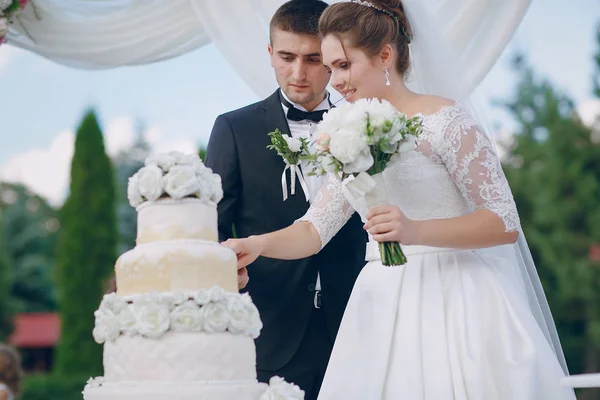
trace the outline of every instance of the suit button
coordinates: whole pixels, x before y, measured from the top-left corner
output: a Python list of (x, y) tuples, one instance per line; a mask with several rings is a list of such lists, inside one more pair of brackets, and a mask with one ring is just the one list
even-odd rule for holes
[(316, 286), (314, 285), (316, 284), (309, 284), (308, 286), (308, 290), (310, 291), (314, 291)]

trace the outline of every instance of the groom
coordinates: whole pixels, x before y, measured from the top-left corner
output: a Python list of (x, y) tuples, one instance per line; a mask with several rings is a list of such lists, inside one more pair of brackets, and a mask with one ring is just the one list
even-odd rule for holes
[[(322, 64), (317, 30), (319, 18), (328, 3), (316, 0), (290, 0), (277, 10), (270, 23), (270, 42), (268, 49), (280, 89), (265, 100), (219, 116), (215, 122), (207, 149), (206, 165), (222, 176), (224, 196), (218, 207), (220, 241), (233, 237), (232, 224), (238, 237), (266, 233), (286, 227), (305, 214), (310, 205), (298, 180), (294, 196), (290, 194), (290, 175), (287, 171), (288, 199), (283, 201), (282, 179), (285, 163), (275, 151), (266, 149), (271, 141), (267, 134), (277, 128), (285, 134), (314, 140), (311, 136), (323, 113), (331, 107), (326, 89), (330, 76)], [(248, 268), (249, 280), (246, 287), (260, 313), (264, 326), (256, 342), (258, 379), (265, 383), (275, 374), (300, 386), (305, 392), (307, 400), (316, 399), (343, 313), (356, 278), (365, 262), (365, 245), (367, 238), (359, 218), (356, 214), (329, 244), (318, 254), (303, 260), (288, 261), (260, 258)], [(320, 188), (321, 178), (307, 176), (308, 170), (303, 169), (312, 202)], [(246, 285), (246, 271), (242, 270), (240, 289)]]

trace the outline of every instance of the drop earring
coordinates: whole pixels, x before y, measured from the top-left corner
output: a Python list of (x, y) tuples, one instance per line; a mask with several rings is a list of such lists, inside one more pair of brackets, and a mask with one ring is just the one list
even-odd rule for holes
[(385, 71), (386, 83), (385, 81), (386, 86), (390, 86), (391, 84), (391, 83), (389, 79), (389, 70), (387, 66), (385, 67)]

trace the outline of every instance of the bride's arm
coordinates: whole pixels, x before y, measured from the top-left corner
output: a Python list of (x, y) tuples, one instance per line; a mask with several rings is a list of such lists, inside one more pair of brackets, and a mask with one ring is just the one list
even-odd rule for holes
[(318, 252), (321, 247), (321, 240), (318, 232), (310, 222), (301, 221), (280, 230), (265, 234), (251, 236), (245, 239), (230, 239), (222, 244), (228, 247), (235, 251), (241, 263), (247, 265), (254, 261), (259, 256), (271, 258), (289, 260), (305, 258)]
[(249, 265), (259, 256), (287, 260), (304, 258), (319, 252), (343, 226), (350, 218), (354, 211), (344, 197), (341, 183), (334, 175), (328, 175), (325, 180), (319, 192), (306, 214), (289, 227), (267, 234), (251, 236), (245, 239), (230, 239), (222, 244), (232, 250), (238, 255), (238, 264), (240, 268)]
[(366, 227), (377, 241), (397, 240), (402, 243), (454, 248), (482, 248), (512, 243), (517, 240), (520, 223), (515, 203), (509, 186), (501, 167), (500, 162), (489, 138), (481, 132), (469, 115), (463, 111), (448, 121), (443, 133), (443, 141), (432, 148), (443, 161), (457, 187), (473, 211), (468, 214), (454, 218), (412, 221), (405, 217), (399, 210), (384, 206), (370, 210)]

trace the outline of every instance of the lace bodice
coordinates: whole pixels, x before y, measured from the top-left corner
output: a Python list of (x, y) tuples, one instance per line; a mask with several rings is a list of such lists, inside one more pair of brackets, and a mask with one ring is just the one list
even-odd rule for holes
[[(444, 107), (434, 114), (422, 115), (423, 130), (415, 150), (394, 157), (382, 174), (389, 196), (390, 204), (396, 205), (409, 218), (416, 220), (451, 218), (467, 214), (480, 209), (488, 209), (500, 217), (507, 232), (517, 231), (521, 225), (511, 191), (492, 143), (466, 111), (459, 104)], [(313, 224), (320, 236), (323, 248), (349, 219), (355, 210), (359, 213), (364, 222), (367, 209), (364, 203), (354, 201), (349, 205), (343, 184), (332, 174), (325, 181), (320, 191), (307, 212), (299, 221), (307, 221)]]

